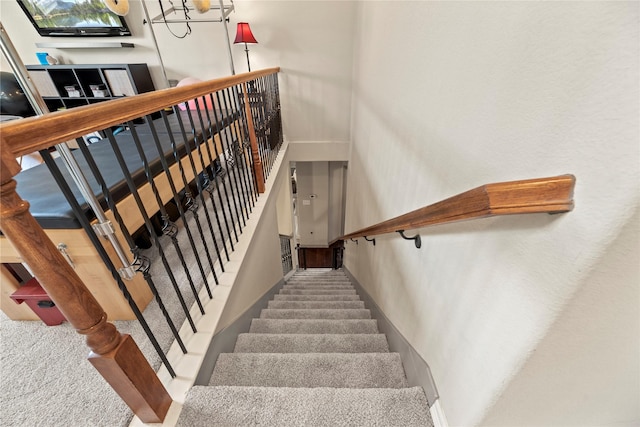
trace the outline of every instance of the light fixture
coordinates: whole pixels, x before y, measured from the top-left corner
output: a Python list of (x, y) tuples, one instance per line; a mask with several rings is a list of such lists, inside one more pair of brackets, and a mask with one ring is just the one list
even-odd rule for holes
[(210, 8), (210, 0), (192, 0), (192, 2), (196, 10), (200, 13), (206, 13)]
[(120, 16), (124, 16), (128, 14), (129, 10), (129, 0), (103, 0), (104, 3), (109, 10), (114, 13)]
[(246, 43), (253, 43), (257, 44), (258, 43), (251, 31), (249, 24), (245, 22), (241, 22), (237, 24), (237, 31), (235, 40), (233, 44), (241, 43), (245, 43), (245, 50), (247, 59), (248, 69), (249, 73), (251, 71), (249, 59), (249, 51)]

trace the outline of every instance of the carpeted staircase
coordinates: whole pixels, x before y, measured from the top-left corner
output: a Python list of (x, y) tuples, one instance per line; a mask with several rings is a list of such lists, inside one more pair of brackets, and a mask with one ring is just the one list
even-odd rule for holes
[(296, 272), (262, 312), (260, 318), (253, 319), (249, 333), (240, 334), (233, 353), (220, 354), (208, 386), (195, 386), (189, 391), (177, 426), (238, 426), (253, 425), (276, 426), (432, 426), (427, 400), (421, 387), (409, 387), (399, 354), (389, 352), (386, 336), (381, 333), (343, 271), (308, 271)]

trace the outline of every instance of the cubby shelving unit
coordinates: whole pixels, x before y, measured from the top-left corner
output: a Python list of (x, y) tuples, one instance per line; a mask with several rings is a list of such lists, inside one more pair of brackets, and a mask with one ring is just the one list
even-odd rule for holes
[[(83, 64), (81, 65), (28, 65), (27, 69), (34, 83), (47, 105), (50, 111), (55, 111), (138, 94), (155, 90), (147, 64), (109, 64), (91, 65)], [(70, 90), (73, 86), (74, 90)]]

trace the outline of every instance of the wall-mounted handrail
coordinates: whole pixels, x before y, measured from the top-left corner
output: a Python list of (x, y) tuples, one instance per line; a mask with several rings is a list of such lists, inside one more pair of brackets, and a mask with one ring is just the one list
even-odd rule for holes
[(524, 180), (487, 184), (449, 198), (431, 205), (423, 207), (408, 213), (347, 234), (339, 238), (343, 240), (421, 228), (429, 226), (472, 219), (484, 218), (493, 216), (532, 213), (561, 213), (570, 211), (574, 208), (573, 195), (576, 178), (572, 175), (568, 174), (552, 177)]

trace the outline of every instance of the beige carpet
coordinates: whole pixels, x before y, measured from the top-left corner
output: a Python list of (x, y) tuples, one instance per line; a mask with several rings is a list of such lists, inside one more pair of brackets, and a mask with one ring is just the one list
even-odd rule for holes
[[(195, 386), (190, 390), (178, 422), (181, 427), (206, 426), (340, 426), (433, 426), (425, 393), (421, 387), (409, 387), (399, 353), (390, 353), (385, 334), (380, 334), (376, 323), (362, 301), (350, 299), (357, 293), (342, 271), (307, 271), (295, 273), (277, 295), (284, 299), (274, 298), (253, 322), (248, 333), (240, 334), (233, 353), (223, 353), (219, 355), (207, 386)], [(348, 300), (325, 300), (329, 296)]]
[[(133, 416), (127, 405), (119, 398), (87, 360), (89, 350), (82, 337), (66, 322), (58, 326), (48, 327), (38, 321), (11, 321), (0, 311), (0, 426), (90, 427), (96, 426), (115, 427), (128, 426)], [(152, 248), (143, 252), (156, 261), (152, 262), (151, 275), (177, 328), (183, 324), (185, 317), (162, 264), (159, 260), (156, 249)], [(120, 332), (132, 335), (151, 365), (157, 370), (161, 364), (160, 359), (139, 323), (135, 321), (118, 321), (114, 323)], [(144, 316), (161, 346), (167, 352), (173, 341), (173, 337), (155, 300), (144, 310)], [(170, 265), (175, 266), (174, 273), (188, 307), (194, 303), (194, 297), (172, 244), (166, 237), (162, 237), (163, 246)], [(198, 289), (202, 287), (202, 279), (184, 231), (180, 229), (179, 238), (189, 269)], [(222, 242), (219, 233), (215, 233), (220, 246)], [(207, 263), (203, 261), (206, 273), (210, 272)], [(204, 220), (202, 205), (199, 216)], [(190, 225), (194, 221), (190, 215)], [(192, 224), (192, 232), (197, 229)], [(212, 238), (208, 243), (212, 247)], [(211, 281), (211, 288), (216, 285)]]
[[(48, 426), (82, 427), (95, 426), (124, 426), (128, 424), (132, 415), (128, 408), (86, 359), (89, 350), (84, 343), (84, 337), (80, 335), (66, 322), (59, 326), (49, 327), (38, 321), (14, 322), (0, 312), (0, 427)], [(149, 343), (134, 326), (132, 322), (116, 322), (120, 331), (130, 331), (138, 343)]]

